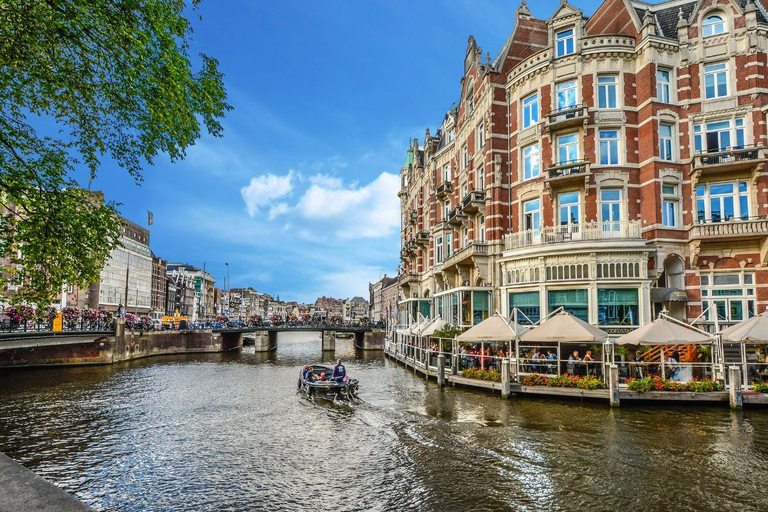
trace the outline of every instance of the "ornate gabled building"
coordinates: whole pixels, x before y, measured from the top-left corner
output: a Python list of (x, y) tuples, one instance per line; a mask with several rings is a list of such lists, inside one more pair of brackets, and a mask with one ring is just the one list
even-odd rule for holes
[(591, 17), (563, 0), (548, 20), (534, 19), (524, 2), (516, 12), (514, 29), (495, 60), (485, 59), (471, 36), (468, 45), (460, 100), (447, 114), (434, 137), (427, 131), (423, 144), (414, 139), (401, 172), (402, 236), (399, 307), (402, 325), (435, 314), (456, 325), (473, 325), (497, 310), (508, 315), (513, 309), (533, 322), (561, 306), (581, 318), (616, 333), (647, 322), (663, 308), (690, 321), (703, 314), (704, 323), (734, 324), (768, 305), (768, 219), (768, 181), (765, 168), (768, 40), (768, 14), (760, 0), (671, 1), (657, 4), (626, 0), (606, 0)]

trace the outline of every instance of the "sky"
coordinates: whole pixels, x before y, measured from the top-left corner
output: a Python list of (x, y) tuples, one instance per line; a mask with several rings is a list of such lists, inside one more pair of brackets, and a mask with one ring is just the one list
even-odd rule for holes
[[(481, 48), (495, 56), (511, 32), (517, 3), (500, 0), (281, 0), (277, 2), (250, 0), (204, 0), (198, 9), (202, 19), (194, 22), (192, 53), (203, 52), (218, 59), (232, 110), (223, 120), (223, 137), (202, 136), (181, 163), (158, 157), (153, 167), (146, 167), (141, 185), (107, 160), (91, 188), (103, 190), (107, 199), (119, 202), (121, 215), (146, 227), (148, 210), (154, 213), (154, 225), (150, 227), (150, 245), (155, 254), (170, 261), (205, 267), (222, 288), (230, 264), (230, 287), (251, 287), (287, 300), (309, 302), (322, 295), (343, 298), (368, 295), (368, 283), (395, 274), (399, 259), (399, 173), (410, 138), (423, 139), (426, 127), (434, 132), (453, 102), (458, 99), (468, 36), (472, 34)], [(560, 4), (556, 0), (530, 4), (534, 17), (548, 18)], [(590, 14), (599, 4), (589, 1), (577, 5)]]

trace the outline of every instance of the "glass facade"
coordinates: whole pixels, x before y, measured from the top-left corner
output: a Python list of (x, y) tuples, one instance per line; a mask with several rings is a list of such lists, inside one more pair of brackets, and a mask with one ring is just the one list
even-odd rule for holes
[(441, 295), (435, 298), (436, 313), (447, 322), (452, 325), (458, 325), (465, 326), (474, 325), (488, 318), (490, 314), (491, 292), (484, 290), (461, 290)]
[(638, 289), (620, 289), (598, 288), (598, 325), (625, 325), (632, 326), (639, 325), (639, 312)]
[(519, 312), (517, 320), (518, 324), (532, 324), (537, 322), (541, 319), (539, 291), (534, 291), (530, 292), (525, 292), (509, 293), (509, 316), (512, 320), (513, 311), (516, 307)]
[(567, 311), (585, 322), (589, 322), (589, 301), (587, 289), (571, 289), (567, 290), (548, 290), (548, 309), (550, 313), (561, 306)]
[(742, 273), (710, 273), (701, 275), (702, 301), (709, 309), (709, 320), (714, 321), (716, 311), (718, 321), (734, 323), (756, 315), (756, 297), (754, 281), (754, 274), (750, 272)]

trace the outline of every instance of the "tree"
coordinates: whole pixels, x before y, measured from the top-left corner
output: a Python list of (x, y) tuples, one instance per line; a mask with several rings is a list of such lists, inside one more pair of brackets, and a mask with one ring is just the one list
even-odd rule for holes
[(18, 0), (0, 3), (0, 211), (0, 263), (2, 272), (14, 274), (12, 280), (23, 283), (21, 298), (40, 304), (48, 303), (65, 283), (82, 285), (96, 280), (112, 248), (118, 243), (120, 230), (115, 203), (99, 201), (73, 178), (77, 169), (87, 169), (92, 182), (103, 158), (110, 158), (141, 183), (144, 165), (151, 165), (158, 154), (167, 154), (172, 162), (184, 158), (186, 149), (200, 136), (201, 126), (216, 137), (223, 131), (219, 120), (229, 108), (217, 60), (203, 54), (190, 58), (192, 28), (184, 13), (197, 14), (198, 0), (131, 0)]

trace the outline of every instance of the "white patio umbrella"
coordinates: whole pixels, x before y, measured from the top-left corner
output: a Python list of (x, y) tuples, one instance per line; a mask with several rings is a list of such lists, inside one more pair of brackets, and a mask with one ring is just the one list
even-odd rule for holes
[(636, 345), (669, 345), (692, 344), (708, 344), (714, 342), (712, 337), (675, 322), (660, 317), (650, 323), (622, 336), (615, 340), (615, 343), (621, 345), (629, 344)]
[(723, 330), (721, 333), (723, 341), (734, 343), (768, 344), (768, 310), (757, 316), (749, 318)]
[(608, 334), (604, 331), (582, 320), (567, 312), (564, 311), (554, 315), (543, 322), (538, 326), (521, 335), (520, 340), (526, 342), (536, 341), (543, 342), (586, 343), (604, 343), (608, 338)]

